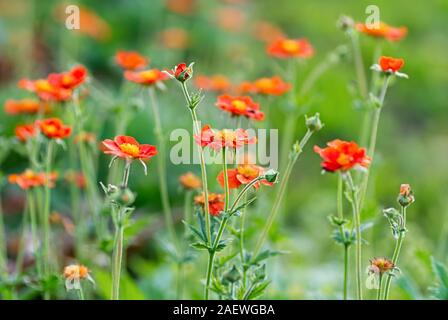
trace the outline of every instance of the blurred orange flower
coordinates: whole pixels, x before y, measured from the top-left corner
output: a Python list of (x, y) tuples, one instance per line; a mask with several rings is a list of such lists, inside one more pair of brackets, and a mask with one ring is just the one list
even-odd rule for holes
[(57, 173), (52, 173), (48, 176), (44, 172), (38, 173), (33, 171), (27, 168), (23, 173), (17, 174), (12, 174), (8, 176), (8, 181), (12, 184), (17, 184), (21, 188), (25, 190), (36, 187), (44, 186), (46, 183), (50, 187), (54, 187), (54, 183), (57, 177)]
[(93, 282), (93, 279), (91, 278), (89, 269), (82, 265), (74, 264), (72, 265), (66, 266), (64, 269), (63, 275), (65, 279), (66, 279), (65, 284), (67, 290), (71, 290), (75, 289), (77, 290), (81, 289), (80, 280), (86, 279), (92, 282)]
[(188, 15), (194, 12), (196, 5), (196, 0), (166, 0), (166, 6), (169, 11), (179, 14), (184, 15)]
[(284, 82), (279, 76), (275, 76), (271, 78), (264, 77), (257, 80), (253, 83), (247, 82), (242, 82), (239, 86), (239, 91), (243, 93), (261, 94), (268, 95), (277, 95), (275, 96), (281, 95), (285, 93), (291, 89), (291, 84)]
[(8, 99), (5, 103), (4, 108), (5, 112), (12, 115), (21, 114), (35, 114), (41, 112), (47, 113), (51, 111), (50, 106), (46, 103), (32, 99), (26, 99), (16, 100)]
[(337, 139), (327, 143), (327, 147), (322, 149), (318, 146), (314, 146), (314, 151), (320, 155), (323, 160), (321, 164), (323, 169), (326, 171), (333, 172), (340, 170), (345, 171), (349, 170), (355, 167), (367, 168), (370, 164), (371, 158), (366, 155), (366, 151), (364, 148), (360, 148), (355, 142), (348, 142)]
[(105, 148), (103, 152), (114, 156), (126, 159), (148, 159), (152, 157), (157, 154), (156, 147), (151, 145), (145, 144), (139, 144), (135, 138), (128, 136), (117, 136), (114, 140), (108, 139), (104, 140), (102, 143)]
[(53, 73), (48, 76), (48, 81), (52, 86), (65, 89), (73, 89), (84, 83), (87, 77), (87, 70), (83, 65), (74, 66), (70, 71), (61, 73)]
[(66, 172), (64, 176), (65, 180), (70, 183), (74, 183), (77, 187), (81, 189), (86, 187), (86, 181), (87, 183), (85, 176), (82, 172), (76, 172), (72, 170), (70, 170)]
[(147, 66), (149, 62), (148, 59), (138, 53), (139, 52), (133, 51), (126, 51), (118, 50), (115, 56), (115, 62), (122, 68), (126, 70), (134, 70), (143, 68)]
[(305, 58), (311, 58), (314, 54), (314, 50), (313, 48), (307, 39), (279, 39), (270, 43), (267, 47), (267, 53), (272, 56), (279, 58), (290, 58), (294, 57)]
[(168, 79), (168, 75), (161, 71), (157, 69), (148, 69), (150, 70), (138, 71), (125, 71), (124, 76), (127, 80), (136, 83), (149, 86), (154, 85), (161, 81), (167, 80)]
[(229, 112), (233, 116), (244, 116), (248, 118), (260, 121), (264, 119), (264, 113), (258, 109), (260, 109), (259, 104), (253, 101), (251, 97), (247, 96), (238, 96), (222, 95), (218, 97), (218, 100), (215, 105), (224, 111)]
[(404, 64), (404, 60), (400, 58), (396, 58), (384, 56), (381, 56), (379, 60), (379, 64), (381, 68), (384, 72), (392, 72), (392, 73), (396, 72), (400, 70)]
[(167, 49), (174, 50), (182, 50), (188, 47), (190, 41), (188, 32), (186, 30), (179, 28), (168, 28), (158, 33), (158, 39), (162, 46)]
[(227, 77), (226, 77), (222, 75), (214, 75), (210, 77), (208, 77), (203, 75), (199, 75), (195, 77), (194, 82), (196, 86), (200, 89), (207, 91), (222, 92), (229, 90), (231, 86), (231, 84)]
[(74, 143), (84, 142), (89, 143), (95, 143), (96, 141), (96, 136), (94, 133), (86, 132), (80, 132), (74, 139)]
[(381, 21), (378, 28), (374, 26), (370, 26), (366, 24), (361, 23), (357, 23), (355, 27), (359, 32), (366, 34), (373, 37), (382, 38), (386, 39), (393, 42), (398, 41), (405, 37), (407, 33), (407, 28), (402, 26), (403, 27), (393, 27)]
[(71, 132), (71, 127), (64, 125), (60, 119), (58, 118), (47, 118), (49, 119), (40, 120), (36, 121), (36, 125), (40, 130), (47, 138), (54, 139), (62, 139), (67, 137), (70, 136)]
[(188, 190), (198, 189), (201, 188), (202, 184), (202, 183), (201, 179), (191, 172), (188, 172), (180, 176), (179, 181), (183, 188), (187, 189)]
[(222, 8), (217, 11), (216, 16), (216, 21), (219, 27), (223, 30), (229, 32), (240, 32), (244, 27), (246, 20), (246, 14), (242, 11), (238, 9), (230, 7)]
[(39, 98), (45, 101), (65, 101), (71, 98), (72, 91), (71, 90), (59, 87), (52, 84), (46, 79), (31, 80), (27, 79), (21, 79), (18, 83), (18, 87), (35, 93), (37, 94)]
[(36, 132), (37, 133), (35, 124), (23, 124), (25, 125), (20, 125), (16, 126), (15, 131), (15, 135), (17, 138), (19, 140), (23, 142), (27, 140), (29, 138), (36, 136)]
[(282, 30), (276, 26), (269, 22), (265, 21), (257, 21), (254, 26), (252, 33), (255, 38), (261, 41), (269, 43), (279, 39), (285, 38), (285, 36)]
[[(209, 213), (214, 216), (219, 216), (220, 212), (224, 211), (224, 201), (225, 197), (223, 194), (209, 193), (208, 195)], [(203, 193), (200, 195), (195, 196), (194, 200), (195, 204), (200, 205), (204, 208), (205, 202), (205, 197)]]

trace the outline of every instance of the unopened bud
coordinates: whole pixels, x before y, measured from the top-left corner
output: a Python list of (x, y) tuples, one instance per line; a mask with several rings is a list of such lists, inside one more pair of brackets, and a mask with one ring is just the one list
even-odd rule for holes
[(320, 130), (323, 126), (322, 122), (321, 122), (319, 113), (317, 113), (313, 116), (308, 118), (307, 116), (306, 119), (306, 125), (309, 130), (313, 132), (316, 132)]
[(271, 169), (267, 170), (264, 175), (266, 181), (267, 181), (271, 183), (276, 183), (278, 178), (278, 171)]
[(401, 184), (400, 189), (399, 195), (397, 200), (399, 204), (403, 207), (406, 207), (413, 203), (415, 200), (413, 193), (409, 184)]

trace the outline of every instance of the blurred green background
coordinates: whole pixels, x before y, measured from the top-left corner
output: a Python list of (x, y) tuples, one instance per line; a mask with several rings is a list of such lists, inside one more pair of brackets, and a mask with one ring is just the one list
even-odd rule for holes
[[(401, 274), (392, 292), (392, 298), (417, 299), (431, 297), (428, 288), (435, 282), (430, 256), (447, 263), (448, 205), (445, 194), (448, 190), (448, 120), (447, 97), (448, 73), (448, 1), (364, 1), (270, 0), (194, 1), (194, 11), (187, 13), (174, 12), (167, 3), (176, 1), (149, 0), (77, 1), (99, 19), (88, 34), (66, 29), (57, 12), (64, 5), (64, 1), (0, 1), (0, 102), (28, 95), (15, 87), (21, 77), (43, 77), (50, 72), (65, 70), (75, 63), (84, 63), (93, 76), (97, 91), (92, 90), (93, 99), (87, 102), (93, 130), (97, 118), (107, 119), (99, 138), (111, 137), (113, 131), (108, 124), (114, 116), (114, 106), (122, 80), (121, 70), (114, 64), (113, 57), (118, 49), (136, 50), (151, 58), (151, 66), (164, 69), (183, 61), (194, 61), (196, 74), (224, 74), (234, 82), (279, 74), (279, 65), (285, 68), (287, 64), (265, 55), (265, 44), (254, 37), (254, 27), (258, 21), (267, 21), (277, 26), (290, 38), (307, 37), (314, 47), (317, 54), (300, 68), (300, 81), (338, 45), (350, 46), (349, 39), (335, 24), (342, 13), (362, 22), (366, 17), (365, 8), (373, 3), (380, 8), (381, 19), (394, 26), (406, 26), (409, 34), (398, 43), (381, 42), (383, 54), (405, 58), (404, 71), (410, 79), (394, 81), (388, 92), (379, 130), (377, 150), (371, 176), (366, 211), (362, 220), (376, 222), (364, 235), (369, 243), (364, 248), (364, 267), (368, 265), (367, 258), (392, 255), (394, 245), (387, 221), (382, 215), (382, 208), (394, 206), (400, 183), (410, 183), (414, 190), (416, 202), (408, 211), (408, 232), (400, 261)], [(337, 176), (329, 174), (321, 176), (320, 158), (312, 152), (312, 144), (322, 145), (334, 138), (358, 141), (363, 114), (354, 105), (351, 90), (355, 77), (352, 57), (349, 53), (341, 62), (334, 66), (319, 79), (299, 112), (320, 113), (326, 127), (314, 136), (294, 170), (282, 211), (271, 233), (269, 247), (290, 252), (268, 261), (268, 272), (273, 281), (265, 297), (279, 299), (328, 299), (341, 297), (342, 249), (333, 243), (327, 216), (335, 213)], [(144, 177), (136, 168), (131, 178), (133, 188), (137, 191), (137, 217), (148, 217), (148, 236), (135, 254), (129, 253), (127, 266), (131, 280), (123, 289), (132, 298), (169, 298), (172, 294), (172, 276), (163, 249), (164, 230), (161, 224), (161, 207), (156, 170), (150, 167), (149, 177)], [(177, 85), (169, 82), (167, 91), (159, 93), (165, 134), (176, 128), (190, 128), (190, 119)], [(284, 108), (285, 100), (280, 97), (274, 99), (258, 98), (268, 118), (256, 127), (278, 129), (281, 143), (289, 110)], [(156, 144), (149, 108), (144, 106), (136, 111), (127, 132), (145, 142)], [(263, 188), (258, 203), (248, 213), (248, 233), (256, 237), (269, 211), (273, 189)], [(177, 215), (182, 212), (183, 196), (177, 178), (189, 169), (198, 173), (199, 167), (168, 163), (171, 202)], [(233, 123), (214, 106), (215, 95), (206, 92), (206, 98), (198, 110), (200, 118), (216, 127), (229, 126)], [(21, 209), (12, 203), (21, 191), (7, 185), (3, 193), (8, 224), (14, 226)], [(202, 290), (199, 280), (204, 274), (205, 264), (190, 265), (191, 282), (188, 297), (199, 298)], [(373, 61), (375, 48), (379, 40), (360, 35), (366, 72)], [(12, 151), (1, 169), (5, 175), (26, 168), (26, 160)], [(22, 120), (1, 113), (0, 135), (12, 137), (14, 126)], [(67, 214), (67, 193), (60, 187), (54, 207)], [(219, 18), (224, 8), (239, 11), (237, 19)], [(295, 137), (300, 138), (305, 132), (303, 116), (297, 121)], [(108, 158), (100, 157), (100, 181), (107, 173)], [(219, 187), (212, 179), (220, 168), (210, 168), (211, 190), (220, 191)], [(174, 28), (178, 33), (165, 33)]]

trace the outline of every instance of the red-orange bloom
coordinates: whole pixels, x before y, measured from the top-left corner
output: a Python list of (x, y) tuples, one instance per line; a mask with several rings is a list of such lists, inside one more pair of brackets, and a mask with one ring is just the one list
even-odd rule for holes
[(327, 147), (322, 149), (318, 146), (314, 146), (314, 151), (322, 157), (323, 161), (321, 164), (324, 171), (334, 172), (339, 170), (346, 171), (356, 167), (368, 168), (371, 158), (366, 155), (366, 151), (364, 148), (360, 148), (355, 142), (348, 142), (337, 139), (327, 143)]
[(115, 56), (115, 62), (122, 68), (126, 70), (134, 70), (143, 68), (147, 66), (148, 64), (148, 59), (138, 53), (139, 52), (133, 51), (126, 51), (118, 50)]
[(187, 31), (181, 28), (168, 28), (158, 33), (158, 39), (162, 46), (167, 49), (174, 50), (182, 50), (188, 47), (190, 40), (189, 35)]
[[(249, 183), (263, 174), (264, 174), (265, 170), (264, 168), (253, 164), (243, 164), (234, 169), (227, 169), (228, 177), (229, 188), (234, 189), (232, 188), (237, 188), (243, 184), (247, 184)], [(271, 186), (274, 184), (264, 180), (260, 180), (255, 183), (254, 186), (257, 190), (261, 184), (267, 185)], [(217, 178), (217, 180), (222, 187), (224, 187), (224, 171), (221, 171)]]
[(227, 77), (226, 77), (222, 75), (214, 75), (210, 77), (208, 77), (203, 75), (199, 75), (195, 77), (194, 81), (197, 88), (207, 91), (222, 92), (229, 90), (231, 86), (231, 84)]
[(40, 120), (36, 121), (36, 125), (40, 130), (47, 138), (54, 139), (62, 139), (67, 137), (70, 136), (71, 132), (71, 127), (64, 125), (60, 119), (56, 118), (47, 118), (49, 119)]
[(33, 99), (29, 99), (15, 100), (10, 99), (5, 102), (4, 108), (5, 112), (12, 115), (21, 114), (35, 114), (41, 112), (48, 113), (51, 109), (49, 105), (45, 102), (39, 101)]
[(381, 68), (384, 72), (396, 72), (400, 70), (404, 64), (404, 60), (400, 58), (386, 57), (388, 56), (381, 56), (379, 60), (379, 64)]
[(87, 77), (87, 70), (83, 65), (74, 66), (70, 71), (61, 73), (53, 73), (48, 76), (48, 81), (52, 86), (69, 90), (73, 89), (84, 83)]
[(167, 9), (175, 13), (183, 15), (188, 15), (194, 12), (194, 10), (196, 6), (196, 0), (166, 0), (166, 5)]
[[(209, 193), (208, 196), (209, 213), (214, 216), (219, 216), (219, 215), (224, 209), (224, 202), (225, 196), (222, 194)], [(205, 198), (204, 194), (199, 195), (195, 196), (194, 200), (195, 204), (200, 205), (204, 208), (205, 202)]]
[(245, 96), (240, 96), (220, 95), (216, 104), (220, 109), (229, 112), (233, 116), (244, 116), (248, 118), (260, 121), (264, 119), (264, 113), (258, 109), (260, 109), (259, 104), (253, 101), (251, 97)]
[(104, 153), (107, 154), (126, 159), (148, 159), (152, 157), (157, 154), (156, 146), (145, 144), (139, 144), (133, 137), (129, 136), (116, 136), (113, 140), (107, 139), (102, 142), (104, 149)]
[(227, 147), (236, 149), (244, 145), (256, 143), (256, 137), (250, 138), (247, 131), (243, 129), (232, 130), (226, 129), (218, 131), (211, 129), (209, 125), (205, 125), (202, 129), (200, 135), (194, 135), (194, 138), (197, 144), (201, 145), (203, 147), (207, 146), (217, 151)]
[(256, 39), (269, 43), (276, 40), (280, 39), (285, 38), (285, 36), (282, 30), (269, 22), (265, 21), (259, 21), (255, 23), (252, 34)]
[(357, 23), (355, 27), (360, 32), (368, 35), (374, 37), (380, 38), (384, 38), (388, 40), (393, 42), (401, 40), (407, 33), (407, 28), (402, 26), (403, 27), (393, 27), (383, 22), (380, 22), (379, 27), (371, 26), (361, 23)]
[(46, 79), (31, 80), (27, 79), (21, 79), (18, 83), (18, 87), (32, 92), (36, 93), (40, 99), (47, 101), (65, 101), (71, 98), (72, 91), (71, 90), (59, 87), (52, 84)]
[(308, 58), (312, 57), (314, 53), (314, 49), (313, 48), (307, 39), (277, 39), (267, 46), (267, 53), (272, 56), (279, 58), (291, 58), (293, 57)]
[(23, 173), (17, 174), (12, 174), (8, 176), (8, 181), (12, 184), (17, 184), (21, 188), (25, 190), (35, 187), (39, 187), (48, 184), (49, 187), (54, 187), (54, 183), (57, 177), (57, 173), (52, 173), (48, 176), (44, 173), (37, 173), (27, 168)]
[(279, 76), (275, 76), (270, 78), (266, 77), (258, 79), (254, 83), (246, 82), (242, 82), (239, 87), (240, 92), (245, 93), (259, 94), (270, 95), (277, 95), (275, 96), (281, 95), (285, 93), (291, 89), (291, 84), (284, 82)]
[(70, 183), (74, 183), (78, 188), (85, 188), (87, 182), (85, 177), (83, 173), (81, 172), (77, 172), (70, 170), (71, 171), (67, 171), (64, 177), (66, 181)]
[(36, 128), (35, 124), (26, 124), (24, 125), (20, 125), (16, 126), (15, 131), (15, 135), (19, 140), (23, 142), (27, 140), (29, 138), (36, 136), (37, 131)]
[(138, 71), (125, 71), (124, 76), (127, 80), (136, 83), (149, 86), (165, 80), (168, 78), (168, 75), (161, 71), (157, 69), (148, 69), (150, 70)]
[(188, 190), (192, 190), (201, 188), (202, 184), (202, 183), (201, 179), (197, 177), (194, 173), (190, 172), (187, 172), (179, 177), (179, 181), (183, 188), (187, 189)]

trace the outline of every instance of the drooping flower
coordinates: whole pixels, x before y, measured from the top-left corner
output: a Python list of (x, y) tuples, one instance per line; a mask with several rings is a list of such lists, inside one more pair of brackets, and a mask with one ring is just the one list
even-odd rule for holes
[(313, 48), (307, 39), (279, 39), (274, 41), (267, 46), (267, 53), (272, 56), (279, 58), (291, 58), (295, 57), (304, 58), (309, 58), (313, 56), (314, 52)]
[(284, 82), (279, 76), (275, 76), (270, 78), (266, 77), (258, 79), (252, 83), (248, 82), (244, 82), (240, 84), (239, 88), (241, 92), (245, 93), (260, 94), (269, 95), (273, 95), (277, 96), (285, 93), (291, 89), (291, 84)]
[(241, 129), (232, 130), (226, 129), (218, 131), (211, 129), (210, 125), (205, 125), (202, 129), (200, 135), (194, 135), (194, 138), (197, 144), (201, 145), (202, 148), (207, 146), (217, 151), (227, 147), (235, 149), (240, 147), (244, 145), (256, 143), (256, 137), (250, 138), (247, 130)]
[(369, 289), (379, 289), (379, 278), (383, 276), (383, 274), (393, 272), (396, 268), (393, 262), (386, 258), (382, 257), (378, 257), (370, 260), (370, 265), (367, 270), (368, 274), (366, 281), (366, 287)]
[(114, 159), (118, 157), (123, 159), (130, 160), (140, 160), (140, 161), (144, 167), (146, 174), (146, 166), (142, 160), (145, 159), (149, 159), (158, 153), (155, 146), (147, 144), (139, 144), (136, 139), (130, 136), (116, 136), (114, 140), (108, 139), (104, 140), (102, 144), (104, 148), (103, 152), (114, 156)]
[(51, 111), (51, 109), (48, 103), (32, 99), (24, 99), (18, 100), (8, 99), (5, 103), (4, 108), (5, 112), (11, 115), (24, 114), (36, 114), (40, 112), (47, 113)]
[(87, 78), (87, 69), (81, 65), (77, 65), (67, 72), (59, 73), (53, 73), (48, 76), (48, 81), (52, 86), (69, 90), (75, 89), (75, 88), (84, 83)]
[(149, 60), (137, 52), (135, 51), (126, 51), (118, 50), (115, 56), (115, 62), (122, 68), (126, 70), (135, 70), (143, 68), (147, 66), (149, 61), (147, 61)]
[(51, 139), (62, 139), (67, 137), (70, 136), (72, 130), (70, 126), (64, 125), (62, 121), (58, 118), (50, 118), (42, 120), (37, 120), (36, 122), (36, 126), (38, 127), (42, 134)]
[[(219, 215), (224, 209), (224, 205), (225, 205), (224, 201), (225, 197), (224, 194), (209, 193), (208, 196), (209, 213), (214, 216), (219, 216)], [(195, 196), (194, 200), (195, 204), (199, 205), (203, 207), (204, 207), (205, 203), (205, 197), (203, 193), (202, 194)]]
[(208, 77), (203, 75), (199, 75), (195, 77), (194, 82), (196, 86), (200, 89), (207, 91), (219, 92), (223, 92), (228, 91), (231, 87), (231, 83), (228, 79), (228, 78), (223, 75), (215, 75)]
[(184, 188), (188, 190), (192, 190), (201, 188), (202, 184), (202, 183), (201, 179), (191, 172), (187, 172), (179, 177), (179, 181), (183, 188)]
[(407, 28), (402, 26), (403, 27), (393, 27), (381, 21), (378, 26), (361, 23), (357, 23), (355, 26), (356, 30), (367, 35), (378, 38), (383, 38), (388, 40), (394, 42), (398, 41), (405, 37), (407, 33)]
[(314, 151), (320, 155), (323, 160), (321, 164), (323, 169), (330, 172), (341, 171), (346, 171), (355, 168), (367, 168), (370, 163), (370, 157), (366, 155), (366, 151), (364, 148), (360, 148), (355, 142), (348, 142), (337, 139), (327, 143), (327, 147), (323, 149), (317, 146), (314, 146)]
[(13, 184), (17, 184), (21, 189), (27, 190), (31, 188), (43, 186), (48, 184), (49, 188), (54, 187), (54, 183), (57, 177), (57, 174), (53, 172), (48, 176), (43, 172), (35, 172), (29, 169), (28, 169), (23, 172), (19, 174), (9, 174), (8, 179), (9, 183)]
[(33, 92), (37, 94), (39, 98), (45, 101), (53, 101), (57, 102), (66, 101), (70, 99), (72, 94), (71, 90), (59, 87), (52, 84), (46, 79), (31, 80), (27, 79), (21, 79), (18, 83), (18, 87), (25, 90)]
[(168, 77), (165, 73), (157, 69), (148, 69), (150, 70), (138, 71), (125, 71), (124, 76), (126, 80), (136, 83), (148, 86), (150, 86), (158, 84), (162, 81), (166, 80)]
[[(236, 169), (227, 169), (229, 188), (237, 188), (244, 184), (248, 184), (255, 179), (259, 177), (265, 173), (266, 169), (254, 164), (247, 163), (239, 165)], [(271, 186), (274, 185), (264, 179), (259, 181), (258, 181), (253, 185), (255, 189), (259, 189), (260, 184)], [(224, 171), (221, 171), (218, 176), (217, 180), (222, 187), (224, 187)]]
[(220, 108), (220, 109), (230, 113), (233, 116), (244, 116), (248, 118), (260, 121), (264, 119), (264, 113), (258, 109), (260, 109), (259, 104), (253, 101), (251, 97), (247, 96), (240, 96), (220, 95), (215, 105)]
[(30, 138), (35, 137), (37, 132), (35, 124), (23, 124), (25, 125), (20, 125), (16, 126), (15, 131), (15, 135), (17, 138), (19, 140), (23, 142)]
[(86, 279), (92, 282), (94, 282), (90, 275), (90, 272), (88, 268), (82, 265), (76, 264), (72, 264), (74, 265), (69, 265), (64, 268), (63, 277), (64, 275), (65, 281), (65, 285), (67, 290), (71, 290), (75, 289), (77, 290), (81, 289), (80, 280), (82, 280)]

